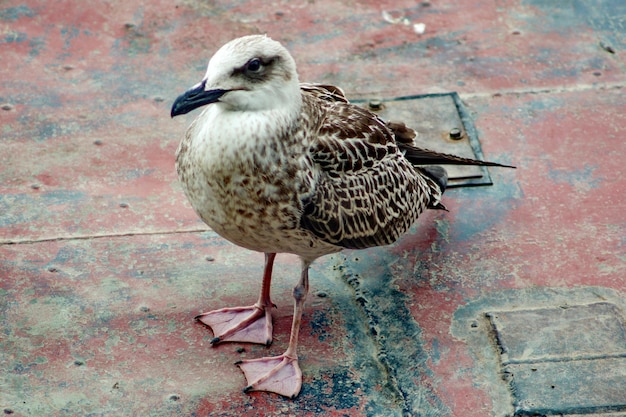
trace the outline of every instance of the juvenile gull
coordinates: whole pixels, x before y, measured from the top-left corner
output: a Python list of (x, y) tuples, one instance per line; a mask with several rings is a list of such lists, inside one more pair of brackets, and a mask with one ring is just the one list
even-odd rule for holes
[(441, 198), (448, 176), (442, 167), (417, 167), (426, 164), (468, 164), (498, 166), (502, 165), (442, 154), (411, 146), (416, 133), (401, 123), (386, 123), (369, 111), (349, 103), (341, 89), (331, 86), (299, 83), (294, 60), (281, 44), (265, 36), (254, 35), (235, 39), (218, 50), (209, 62), (206, 74), (202, 81), (176, 99), (171, 110), (171, 117), (187, 113), (199, 107), (208, 105), (189, 127), (177, 151), (177, 171), (185, 193), (199, 216), (216, 232), (233, 243), (248, 249), (265, 253), (265, 267), (259, 300), (251, 306), (219, 309), (201, 315), (196, 318), (213, 329), (215, 336), (211, 343), (228, 342), (272, 343), (272, 326), (270, 288), (275, 253), (293, 253), (301, 258), (301, 277), (293, 292), (295, 306), (289, 346), (283, 355), (239, 362), (248, 383), (245, 391), (268, 391), (292, 398), (298, 395), (302, 382), (296, 349), (304, 302), (309, 289), (308, 272), (310, 264), (318, 257), (348, 248), (357, 249), (390, 244), (405, 232), (426, 208), (442, 209)]

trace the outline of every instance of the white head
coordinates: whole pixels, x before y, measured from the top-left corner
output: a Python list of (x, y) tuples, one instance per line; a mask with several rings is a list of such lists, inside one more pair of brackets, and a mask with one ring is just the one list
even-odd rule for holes
[(284, 108), (289, 108), (296, 112), (299, 111), (301, 100), (299, 83), (294, 60), (286, 49), (279, 43), (264, 35), (252, 35), (235, 39), (222, 46), (209, 61), (206, 74), (201, 82), (177, 98), (172, 108), (172, 116), (183, 114), (203, 105), (214, 103), (229, 111), (263, 111)]

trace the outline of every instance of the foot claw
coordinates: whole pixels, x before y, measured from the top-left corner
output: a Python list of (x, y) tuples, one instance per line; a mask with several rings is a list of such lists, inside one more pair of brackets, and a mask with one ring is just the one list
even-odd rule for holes
[(219, 343), (221, 341), (220, 337), (214, 337), (210, 342), (211, 346), (212, 345)]

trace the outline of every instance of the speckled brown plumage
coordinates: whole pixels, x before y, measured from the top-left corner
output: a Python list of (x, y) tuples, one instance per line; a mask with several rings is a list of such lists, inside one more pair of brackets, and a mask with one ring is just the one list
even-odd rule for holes
[(423, 210), (433, 201), (439, 201), (441, 190), (409, 162), (402, 154), (395, 141), (393, 131), (378, 117), (366, 110), (341, 100), (330, 101), (304, 88), (303, 93), (303, 113), (314, 115), (307, 129), (315, 132), (308, 151), (317, 174), (316, 186), (303, 200), (303, 212), (300, 225), (324, 241), (346, 248), (362, 248), (392, 243), (409, 228)]

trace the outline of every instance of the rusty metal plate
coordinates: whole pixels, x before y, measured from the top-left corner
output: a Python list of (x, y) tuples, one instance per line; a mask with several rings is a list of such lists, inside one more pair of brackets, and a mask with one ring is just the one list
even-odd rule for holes
[[(418, 132), (418, 136), (415, 140), (417, 146), (437, 151), (475, 159), (483, 159), (482, 153), (476, 130), (467, 111), (463, 105), (457, 93), (449, 93), (418, 95), (394, 98), (389, 100), (354, 100), (354, 102), (368, 108), (385, 120), (401, 121)], [(492, 180), (486, 167), (476, 166), (444, 165), (449, 175), (448, 187), (476, 186), (481, 185), (492, 185)]]

